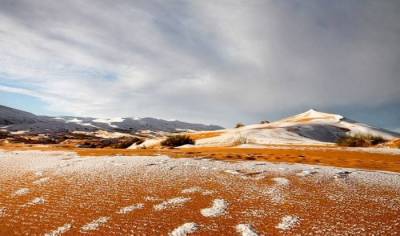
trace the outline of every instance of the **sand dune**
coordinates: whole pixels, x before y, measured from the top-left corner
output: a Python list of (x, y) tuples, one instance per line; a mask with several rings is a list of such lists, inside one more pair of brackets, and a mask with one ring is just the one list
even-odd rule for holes
[(219, 136), (200, 139), (196, 139), (196, 146), (233, 146), (246, 144), (249, 145), (301, 145), (333, 145), (337, 139), (346, 135), (363, 134), (368, 134), (381, 137), (390, 140), (400, 136), (400, 134), (370, 126), (365, 124), (350, 120), (340, 115), (319, 112), (312, 109), (306, 112), (277, 121), (265, 124), (261, 124), (249, 125), (234, 129), (228, 129), (221, 131)]

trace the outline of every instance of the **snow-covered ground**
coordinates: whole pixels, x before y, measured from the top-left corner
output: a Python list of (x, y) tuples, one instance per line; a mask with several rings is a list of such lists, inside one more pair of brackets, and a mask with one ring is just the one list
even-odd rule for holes
[(24, 152), (0, 152), (0, 235), (55, 235), (88, 233), (106, 235), (188, 235), (193, 234), (216, 235), (275, 235), (280, 234), (303, 235), (394, 235), (400, 231), (400, 174), (391, 172), (370, 171), (299, 164), (291, 164), (250, 161), (227, 162), (208, 159), (185, 158), (173, 159), (166, 156), (139, 157), (125, 156), (81, 157), (73, 153), (26, 151)]

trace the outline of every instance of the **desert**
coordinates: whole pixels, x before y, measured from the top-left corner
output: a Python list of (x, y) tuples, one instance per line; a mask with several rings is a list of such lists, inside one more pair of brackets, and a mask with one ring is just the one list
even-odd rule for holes
[[(342, 116), (310, 110), (304, 113), (274, 122), (209, 131), (182, 130), (178, 128), (174, 131), (133, 131), (129, 128), (124, 131), (118, 126), (122, 119), (109, 124), (109, 130), (58, 130), (15, 132), (12, 125), (3, 126), (4, 137), (0, 146), (1, 220), (0, 235), (7, 235), (170, 235), (305, 235), (351, 235), (360, 234), (395, 235), (400, 229), (399, 215), (400, 211), (400, 149), (391, 145), (398, 137), (397, 133), (373, 127), (357, 122), (350, 122)], [(369, 146), (354, 147), (338, 145), (336, 141), (343, 137), (349, 137), (350, 132), (380, 135), (385, 141)]]
[(68, 0), (0, 0), (0, 236), (78, 236), (82, 235), (105, 236), (267, 236), (271, 235), (316, 236), (392, 236), (400, 234), (400, 0)]

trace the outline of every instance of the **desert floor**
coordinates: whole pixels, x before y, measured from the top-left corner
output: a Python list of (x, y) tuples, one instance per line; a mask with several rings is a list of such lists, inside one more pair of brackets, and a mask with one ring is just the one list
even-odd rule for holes
[(144, 156), (165, 155), (177, 158), (181, 157), (208, 158), (231, 161), (238, 160), (250, 160), (265, 161), (277, 163), (297, 163), (341, 167), (398, 172), (400, 172), (400, 149), (390, 148), (349, 148), (326, 146), (296, 146), (292, 145), (288, 146), (268, 146), (264, 148), (248, 148), (226, 147), (206, 147), (184, 148), (169, 149), (163, 148), (137, 149), (114, 149), (106, 148), (102, 149), (78, 148), (62, 145), (47, 145), (5, 144), (0, 145), (0, 150), (10, 151), (27, 150), (54, 151), (71, 151), (83, 156), (118, 156), (122, 155), (129, 156)]
[[(277, 149), (244, 151), (237, 149), (224, 155), (215, 151), (197, 153), (193, 150), (178, 151), (169, 149), (169, 153), (182, 158), (170, 158), (166, 155), (144, 156), (125, 156), (112, 150), (89, 150), (79, 153), (60, 151), (47, 152), (37, 151), (0, 151), (0, 235), (74, 235), (78, 234), (97, 235), (181, 235), (187, 231), (194, 235), (238, 235), (242, 233), (274, 235), (398, 235), (400, 231), (400, 174), (395, 172), (364, 170), (359, 168), (370, 167), (355, 160), (362, 160), (361, 152), (337, 150), (320, 151), (312, 149), (282, 151)], [(377, 153), (365, 153), (363, 158), (378, 163), (369, 169), (376, 169), (388, 161), (390, 167), (381, 169), (399, 171), (399, 156)], [(331, 167), (290, 162), (310, 163), (317, 158), (323, 160), (313, 164), (329, 165), (331, 155), (336, 162), (343, 159), (348, 167), (358, 164), (357, 168)], [(197, 158), (183, 158), (184, 152), (189, 156), (197, 156)], [(100, 155), (92, 156), (94, 151)], [(234, 160), (248, 158), (252, 160)]]

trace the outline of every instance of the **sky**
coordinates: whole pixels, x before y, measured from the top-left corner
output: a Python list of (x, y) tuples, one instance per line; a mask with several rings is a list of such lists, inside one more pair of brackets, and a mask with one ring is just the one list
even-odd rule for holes
[(195, 0), (176, 1), (172, 0), (66, 0), (62, 1), (46, 0), (0, 0), (0, 104), (22, 109), (38, 114), (51, 115), (69, 115), (99, 117), (153, 117), (221, 125), (232, 128), (236, 122), (257, 123), (261, 120), (274, 120), (313, 108), (325, 112), (338, 113), (355, 120), (390, 129), (400, 131), (400, 0), (317, 0), (259, 0), (215, 0), (211, 1)]

